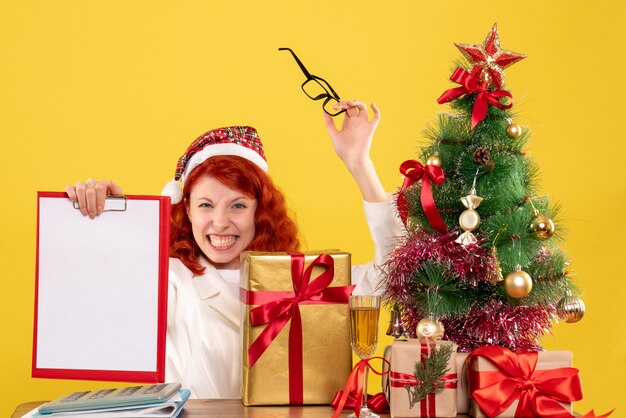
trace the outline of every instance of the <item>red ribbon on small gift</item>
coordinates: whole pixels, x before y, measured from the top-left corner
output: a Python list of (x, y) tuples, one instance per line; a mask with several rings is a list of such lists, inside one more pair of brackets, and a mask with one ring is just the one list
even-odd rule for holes
[[(337, 409), (331, 418), (338, 418), (344, 407), (354, 407), (356, 416), (360, 418), (360, 411), (363, 398), (364, 383), (365, 379), (365, 374), (368, 368), (373, 372), (381, 376), (389, 373), (389, 371), (381, 372), (376, 371), (369, 363), (372, 359), (380, 359), (389, 366), (389, 362), (385, 359), (381, 357), (371, 357), (371, 358), (360, 360), (353, 368), (348, 378), (344, 389), (336, 394), (332, 404), (330, 405)], [(376, 405), (385, 406), (380, 398), (380, 394), (375, 396), (376, 400)], [(347, 403), (349, 398), (354, 399), (354, 402)], [(371, 404), (368, 399), (368, 406)], [(378, 413), (383, 411), (374, 411)], [(338, 394), (340, 399), (337, 400)]]
[[(490, 104), (500, 109), (507, 109), (512, 108), (512, 94), (505, 90), (498, 90), (488, 91), (488, 83), (479, 81), (478, 74), (480, 71), (480, 67), (474, 67), (471, 73), (462, 68), (457, 67), (450, 79), (462, 86), (446, 90), (437, 100), (440, 105), (451, 101), (465, 94), (477, 93), (472, 113), (472, 117), (471, 130), (482, 120), (486, 117), (489, 103)], [(511, 99), (510, 104), (504, 104), (499, 101), (503, 97), (507, 97)]]
[[(402, 373), (390, 371), (390, 383), (392, 387), (403, 388), (407, 385), (411, 386), (415, 386), (423, 383), (417, 381), (415, 376), (411, 374)], [(441, 380), (444, 382), (443, 388), (457, 388), (457, 374), (452, 373), (443, 375)]]
[(447, 227), (437, 209), (432, 193), (431, 186), (431, 181), (437, 184), (441, 184), (445, 181), (445, 176), (441, 167), (433, 165), (423, 165), (417, 161), (413, 160), (407, 160), (401, 164), (399, 170), (405, 177), (396, 201), (399, 215), (405, 226), (408, 214), (408, 203), (404, 195), (404, 191), (413, 184), (421, 179), (422, 181), (422, 186), (420, 194), (420, 200), (425, 214), (431, 226), (440, 232), (447, 232)]
[[(246, 291), (244, 296), (246, 304), (259, 305), (250, 311), (251, 322), (253, 326), (267, 325), (257, 338), (250, 346), (248, 350), (249, 367), (253, 367), (258, 360), (287, 323), (291, 320), (289, 336), (289, 398), (291, 404), (303, 404), (303, 361), (302, 324), (299, 306), (303, 304), (327, 304), (346, 303), (355, 286), (328, 287), (334, 278), (334, 260), (329, 254), (320, 254), (309, 266), (305, 271), (304, 267), (305, 263), (304, 254), (300, 253), (291, 253), (291, 274), (294, 291)], [(311, 282), (312, 270), (316, 265), (326, 269)]]
[[(408, 385), (411, 386), (415, 386), (423, 383), (417, 381), (415, 375), (409, 374), (390, 371), (390, 386), (398, 388), (404, 388)], [(420, 417), (436, 417), (436, 394), (430, 393), (425, 400), (420, 401)], [(446, 374), (441, 378), (444, 382), (443, 388), (448, 389), (453, 389), (457, 388), (457, 374), (451, 374)]]
[[(397, 388), (405, 388), (407, 385), (412, 386), (416, 386), (419, 384), (423, 384), (423, 382), (418, 382), (415, 376), (411, 374), (390, 371), (390, 386)], [(436, 393), (430, 393), (426, 398), (419, 402), (420, 404), (420, 417), (436, 417)], [(443, 388), (448, 389), (457, 389), (457, 374), (453, 373), (443, 375), (441, 379), (444, 383)], [(434, 346), (434, 341), (428, 339), (421, 343), (420, 349), (421, 353), (419, 361), (424, 362), (425, 358), (429, 356), (431, 351)]]
[[(519, 401), (514, 417), (527, 417), (531, 416), (557, 418), (570, 418), (575, 417), (558, 402), (572, 402), (582, 399), (582, 388), (577, 369), (569, 367), (546, 370), (535, 370), (539, 353), (533, 352), (515, 354), (511, 350), (498, 346), (486, 346), (473, 351), (468, 357), (467, 361), (474, 357), (480, 356), (490, 361), (499, 370), (495, 371), (478, 371), (470, 370), (469, 380), (471, 396), (485, 414), (491, 418), (503, 413), (515, 400)], [(583, 417), (595, 417), (595, 413), (591, 411)], [(611, 412), (596, 418), (607, 417)]]

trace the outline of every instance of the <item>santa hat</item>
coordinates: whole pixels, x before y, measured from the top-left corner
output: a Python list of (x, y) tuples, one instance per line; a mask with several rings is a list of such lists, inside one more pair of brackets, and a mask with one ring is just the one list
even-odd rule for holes
[(192, 171), (210, 157), (223, 155), (238, 156), (251, 161), (267, 173), (268, 167), (262, 144), (257, 132), (254, 128), (246, 126), (234, 126), (211, 130), (197, 138), (180, 158), (177, 165), (174, 179), (165, 185), (160, 195), (171, 197), (171, 204), (179, 203), (182, 199), (182, 188), (187, 178)]

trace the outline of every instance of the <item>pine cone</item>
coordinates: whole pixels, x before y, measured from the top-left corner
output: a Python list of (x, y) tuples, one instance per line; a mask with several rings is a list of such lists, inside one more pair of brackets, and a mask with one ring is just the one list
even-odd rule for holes
[(483, 147), (479, 147), (472, 154), (474, 162), (478, 164), (482, 165), (489, 161), (490, 156), (490, 152), (487, 148)]

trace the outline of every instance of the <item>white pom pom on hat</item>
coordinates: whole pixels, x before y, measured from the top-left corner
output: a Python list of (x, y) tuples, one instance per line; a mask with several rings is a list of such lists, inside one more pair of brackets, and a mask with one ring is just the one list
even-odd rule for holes
[(246, 126), (234, 126), (211, 130), (203, 134), (194, 141), (180, 158), (177, 165), (174, 179), (166, 184), (161, 193), (162, 196), (170, 196), (172, 205), (182, 202), (182, 188), (189, 174), (198, 166), (211, 157), (221, 155), (229, 155), (242, 157), (254, 163), (267, 173), (268, 167), (262, 144), (257, 132), (254, 128)]
[(171, 200), (171, 204), (176, 204), (182, 202), (182, 189), (179, 181), (173, 180), (165, 184), (161, 192), (161, 196), (169, 196)]

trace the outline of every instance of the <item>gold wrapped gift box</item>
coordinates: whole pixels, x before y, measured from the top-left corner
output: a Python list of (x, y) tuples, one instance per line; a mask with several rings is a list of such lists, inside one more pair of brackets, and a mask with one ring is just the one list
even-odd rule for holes
[[(251, 367), (249, 349), (257, 340), (265, 328), (276, 324), (253, 326), (250, 312), (257, 306), (265, 304), (290, 303), (289, 296), (293, 298), (294, 288), (292, 277), (292, 257), (289, 253), (244, 252), (242, 256), (240, 285), (242, 294), (243, 328), (243, 371), (242, 400), (245, 405), (275, 405), (299, 403), (290, 393), (290, 382), (294, 391), (293, 379), (297, 380), (297, 376), (290, 376), (289, 356), (290, 350), (290, 329), (293, 325), (292, 308), (286, 309), (290, 318)], [(340, 292), (346, 294), (344, 303), (321, 303), (315, 300), (302, 301), (298, 304), (302, 327), (301, 337), (302, 345), (302, 379), (301, 403), (306, 404), (330, 404), (337, 390), (342, 388), (351, 370), (350, 321), (347, 297), (351, 292), (351, 258), (349, 253), (334, 250), (324, 252), (333, 258), (334, 275), (328, 289), (349, 286)], [(309, 286), (327, 270), (322, 266), (314, 265), (310, 277)], [(322, 252), (306, 252), (304, 256), (304, 269), (308, 269), (311, 264)]]

